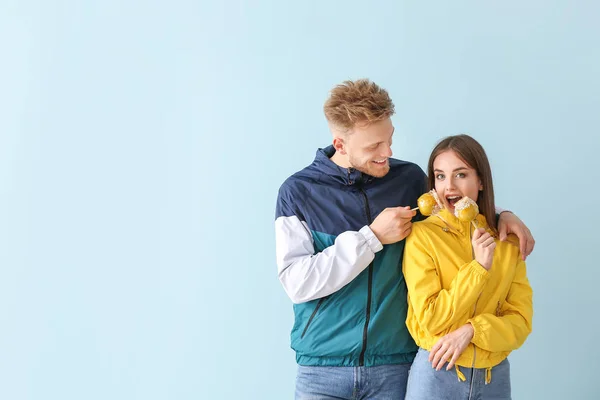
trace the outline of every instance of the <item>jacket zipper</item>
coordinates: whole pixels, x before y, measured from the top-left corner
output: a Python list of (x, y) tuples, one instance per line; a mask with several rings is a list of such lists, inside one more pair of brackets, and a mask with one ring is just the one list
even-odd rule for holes
[[(473, 385), (474, 369), (476, 358), (476, 346), (472, 343), (474, 352), (473, 355), (473, 360), (471, 370), (471, 378), (469, 394), (468, 400), (472, 399)], [(469, 245), (471, 248), (472, 255), (472, 259), (475, 260), (475, 255), (474, 250), (472, 246), (472, 237), (471, 226), (469, 226)], [(471, 318), (473, 318), (476, 312), (477, 305), (482, 293), (479, 294), (475, 303), (473, 311)], [(447, 222), (442, 219), (442, 220), (450, 229), (451, 227)], [(457, 234), (451, 228), (450, 230), (453, 234)]]
[(323, 297), (324, 298), (320, 298), (317, 304), (317, 305), (313, 311), (301, 335), (301, 339), (304, 337), (313, 319), (317, 313), (321, 305), (325, 298)]
[[(475, 365), (476, 355), (476, 347), (473, 343), (473, 351), (474, 349), (473, 360), (471, 370), (471, 378), (469, 396), (469, 400), (472, 398), (473, 386), (473, 381)], [(469, 242), (471, 247), (473, 260), (475, 260), (475, 255), (474, 250), (472, 246), (472, 237), (471, 228), (469, 225)], [(481, 293), (479, 293), (474, 308), (473, 313), (471, 317), (472, 319), (475, 315), (476, 313), (476, 309), (480, 296), (481, 298)]]
[[(367, 339), (368, 327), (370, 319), (372, 292), (373, 270), (373, 262), (371, 262), (368, 267), (368, 292), (367, 296), (366, 317), (364, 326), (363, 331), (363, 347), (359, 357), (359, 366), (364, 366), (364, 361), (367, 345)], [(364, 198), (365, 202), (365, 207), (367, 219), (369, 226), (372, 222), (372, 218), (369, 204), (367, 196), (364, 190), (360, 187), (360, 191)]]

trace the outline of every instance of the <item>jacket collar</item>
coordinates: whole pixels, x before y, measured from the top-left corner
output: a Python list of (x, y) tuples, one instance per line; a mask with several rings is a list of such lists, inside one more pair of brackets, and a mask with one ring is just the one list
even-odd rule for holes
[[(427, 221), (439, 226), (443, 228), (447, 228), (463, 235), (470, 235), (473, 229), (473, 224), (470, 222), (464, 222), (460, 220), (451, 212), (444, 208), (436, 214), (429, 217)], [(476, 224), (480, 227), (488, 230), (489, 228), (485, 218), (482, 214), (478, 214), (476, 218)]]
[(335, 148), (331, 145), (325, 148), (321, 148), (317, 151), (314, 163), (322, 172), (326, 174), (348, 186), (355, 185), (363, 185), (376, 179), (372, 176), (364, 173), (353, 168), (344, 168), (334, 163), (331, 158), (335, 153)]

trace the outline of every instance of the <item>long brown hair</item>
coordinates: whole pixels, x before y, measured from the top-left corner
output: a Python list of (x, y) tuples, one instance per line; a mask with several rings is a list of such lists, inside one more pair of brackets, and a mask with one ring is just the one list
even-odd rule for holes
[(489, 226), (495, 232), (497, 232), (495, 204), (491, 169), (488, 158), (482, 146), (471, 136), (464, 134), (447, 137), (440, 141), (431, 153), (428, 164), (428, 179), (429, 189), (435, 189), (435, 176), (433, 168), (434, 161), (437, 156), (446, 151), (451, 150), (471, 168), (475, 170), (482, 184), (483, 189), (478, 196), (477, 203), (481, 214), (484, 215)]

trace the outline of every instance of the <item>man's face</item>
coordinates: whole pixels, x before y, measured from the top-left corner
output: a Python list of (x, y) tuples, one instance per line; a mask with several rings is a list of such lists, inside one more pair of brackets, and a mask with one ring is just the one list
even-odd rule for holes
[(373, 123), (368, 125), (360, 124), (354, 127), (353, 131), (344, 139), (344, 150), (347, 155), (349, 163), (352, 167), (362, 172), (375, 177), (383, 177), (388, 173), (390, 168), (388, 159), (392, 156), (392, 152), (391, 148), (394, 129), (391, 121), (388, 117), (387, 119)]

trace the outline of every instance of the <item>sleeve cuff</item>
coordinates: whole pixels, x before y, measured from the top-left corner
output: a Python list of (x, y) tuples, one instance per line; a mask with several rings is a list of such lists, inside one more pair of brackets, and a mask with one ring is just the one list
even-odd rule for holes
[(363, 235), (369, 247), (373, 252), (373, 253), (377, 253), (383, 249), (383, 245), (382, 244), (375, 235), (372, 231), (369, 226), (365, 226), (359, 230), (359, 233)]
[(471, 341), (473, 344), (478, 345), (480, 342), (482, 333), (481, 331), (481, 327), (476, 323), (478, 322), (474, 319), (476, 318), (472, 318), (466, 321), (471, 324), (473, 328), (473, 339), (472, 337)]
[(470, 263), (471, 269), (471, 271), (478, 275), (487, 280), (489, 276), (489, 271), (484, 268), (478, 261), (474, 260)]
[(499, 215), (504, 212), (511, 212), (510, 210), (504, 209), (497, 206), (496, 205), (495, 210), (497, 215)]

